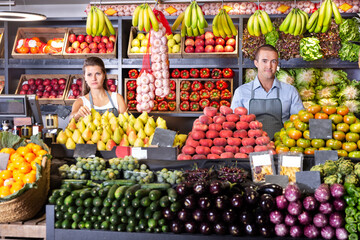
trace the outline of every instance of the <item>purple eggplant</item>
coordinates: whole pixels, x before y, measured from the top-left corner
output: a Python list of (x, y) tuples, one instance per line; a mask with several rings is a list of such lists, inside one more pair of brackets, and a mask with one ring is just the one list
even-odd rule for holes
[(181, 209), (178, 213), (178, 219), (184, 222), (188, 221), (191, 217), (191, 215), (187, 209)]
[(261, 226), (259, 229), (260, 234), (264, 237), (268, 238), (273, 237), (274, 233), (274, 226), (272, 225), (267, 225), (265, 226)]
[(198, 195), (202, 195), (206, 193), (207, 191), (207, 187), (205, 182), (201, 181), (200, 182), (196, 182), (193, 187), (193, 192)]
[(272, 211), (269, 216), (270, 220), (273, 224), (279, 224), (283, 222), (284, 218), (283, 214), (278, 210), (274, 210), (276, 211)]
[(275, 198), (283, 193), (283, 188), (280, 186), (276, 184), (265, 184), (261, 186), (257, 189), (257, 191), (260, 195), (265, 194), (269, 194)]
[(284, 221), (287, 226), (293, 226), (297, 224), (297, 217), (290, 214), (287, 214)]
[(276, 204), (278, 209), (281, 210), (287, 209), (288, 206), (288, 202), (284, 195), (279, 195), (281, 196), (277, 196), (276, 199)]
[(301, 226), (300, 226), (294, 225), (296, 226), (292, 226), (291, 225), (290, 230), (289, 232), (291, 237), (296, 238), (302, 237), (303, 233), (303, 230)]
[(210, 208), (211, 204), (211, 199), (210, 201), (209, 197), (205, 196), (204, 197), (200, 197), (198, 201), (198, 204), (201, 209), (206, 210)]
[(321, 203), (326, 202), (330, 199), (331, 195), (329, 187), (327, 184), (321, 184), (315, 191), (314, 196), (318, 202), (319, 201)]
[(228, 209), (224, 211), (223, 214), (223, 220), (228, 223), (229, 223), (233, 222), (236, 218), (236, 212), (232, 209)]
[(194, 209), (196, 206), (197, 200), (196, 202), (196, 197), (193, 195), (190, 195), (186, 196), (184, 200), (184, 204), (185, 208), (190, 209)]
[(225, 224), (221, 222), (219, 222), (215, 224), (214, 227), (214, 232), (219, 235), (223, 235), (227, 233), (227, 228)]
[(207, 223), (208, 222), (204, 222), (200, 224), (200, 228), (199, 228), (201, 233), (205, 235), (208, 235), (212, 233), (212, 228), (211, 224)]
[(174, 216), (174, 212), (171, 211), (170, 208), (167, 207), (163, 209), (162, 212), (165, 219), (170, 220), (174, 219), (175, 215)]
[(175, 221), (177, 220), (173, 221), (172, 221), (171, 225), (171, 229), (173, 233), (182, 233), (183, 231), (183, 224), (179, 221)]
[(195, 209), (193, 212), (193, 219), (198, 222), (202, 222), (205, 219), (206, 215), (201, 209)]
[(255, 220), (257, 225), (262, 226), (269, 224), (269, 214), (267, 212), (263, 212), (264, 211), (260, 212), (257, 212), (255, 215)]
[(343, 197), (345, 193), (345, 189), (343, 185), (341, 184), (335, 183), (330, 186), (330, 190), (331, 194), (334, 198), (341, 198)]
[(321, 232), (321, 236), (325, 239), (333, 239), (335, 235), (335, 230), (330, 226), (326, 226), (322, 228), (320, 234)]
[(249, 187), (246, 187), (245, 190), (245, 199), (246, 203), (253, 205), (254, 205), (258, 202), (259, 198), (259, 194), (253, 189)]
[(344, 211), (346, 207), (346, 204), (344, 199), (338, 198), (336, 200), (335, 198), (332, 204), (334, 208), (335, 211)]
[(238, 193), (237, 193), (233, 195), (230, 200), (231, 204), (233, 208), (241, 208), (243, 205), (243, 195)]
[(301, 192), (297, 185), (291, 183), (290, 185), (289, 183), (285, 189), (285, 194), (284, 192), (285, 197), (289, 202), (293, 202), (299, 200), (301, 196)]
[(257, 235), (257, 229), (255, 224), (247, 224), (245, 225), (244, 226), (244, 230), (246, 234), (246, 235), (253, 236)]
[(219, 219), (219, 214), (216, 209), (212, 209), (208, 210), (207, 214), (207, 218), (209, 222), (213, 222), (213, 223), (218, 221), (220, 218)]
[(338, 212), (335, 212), (331, 214), (329, 218), (329, 224), (330, 226), (335, 228), (339, 228), (343, 227), (344, 223), (344, 219), (342, 215)]
[(336, 238), (339, 240), (344, 240), (348, 239), (348, 233), (346, 229), (344, 228), (338, 228), (335, 230)]
[(229, 228), (229, 233), (233, 236), (241, 236), (242, 234), (242, 228), (238, 225), (230, 225)]
[(276, 203), (274, 198), (269, 194), (263, 194), (260, 199), (260, 205), (263, 211), (269, 212), (275, 209)]
[(250, 212), (245, 211), (241, 213), (239, 217), (240, 222), (245, 225), (251, 224), (254, 223), (254, 214)]
[(229, 200), (227, 196), (225, 195), (220, 195), (222, 196), (217, 196), (215, 199), (215, 207), (219, 209), (224, 209), (229, 206), (228, 203), (229, 205)]
[(290, 214), (295, 216), (299, 215), (302, 211), (302, 205), (300, 201), (296, 201), (294, 202), (290, 202), (288, 207), (287, 209)]
[(179, 183), (176, 188), (176, 190), (177, 194), (181, 196), (185, 196), (189, 194), (190, 190), (189, 185), (185, 183)]
[(305, 197), (303, 201), (303, 205), (304, 209), (308, 211), (312, 211), (316, 210), (317, 206), (318, 208), (318, 203), (314, 197), (312, 196), (308, 196), (306, 197)]
[(321, 228), (325, 227), (328, 223), (328, 219), (326, 215), (322, 213), (318, 213), (314, 215), (313, 219), (313, 223), (316, 227)]
[(328, 202), (324, 202), (320, 204), (319, 208), (319, 212), (325, 214), (329, 214), (333, 212), (333, 208), (332, 204), (331, 204)]
[(298, 220), (301, 225), (307, 225), (311, 223), (312, 222), (312, 218), (309, 212), (303, 211), (305, 212), (303, 212), (299, 215), (298, 216)]
[(319, 232), (318, 228), (317, 228), (313, 225), (311, 224), (304, 227), (304, 236), (306, 236), (308, 238), (317, 238), (319, 236)]
[(211, 195), (219, 195), (225, 193), (230, 187), (230, 186), (229, 182), (226, 182), (218, 180), (215, 180), (211, 182), (209, 186), (209, 191)]
[(196, 232), (196, 228), (197, 224), (195, 222), (191, 221), (190, 221), (188, 222), (187, 222), (184, 224), (185, 230), (187, 233), (194, 233)]
[(275, 226), (275, 234), (280, 237), (284, 237), (288, 235), (289, 231), (288, 225), (287, 227), (285, 224), (278, 224), (276, 225)]

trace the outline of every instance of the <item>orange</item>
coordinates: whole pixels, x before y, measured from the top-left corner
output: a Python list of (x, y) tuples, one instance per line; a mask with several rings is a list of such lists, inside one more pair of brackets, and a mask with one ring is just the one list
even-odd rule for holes
[(33, 160), (30, 164), (33, 170), (36, 170), (36, 163), (38, 163), (41, 167), (41, 163), (39, 163), (36, 159), (34, 162)]
[(14, 177), (13, 175), (14, 180), (18, 182), (18, 181), (22, 181), (20, 182), (24, 181), (22, 180), (25, 175), (26, 174), (21, 173), (17, 173), (16, 175), (14, 172)]
[(31, 162), (36, 158), (36, 155), (34, 153), (30, 152), (26, 154), (25, 155), (24, 157), (26, 161), (30, 163)]
[(36, 174), (32, 173), (30, 173), (26, 174), (23, 178), (23, 180), (24, 184), (28, 183), (32, 183), (36, 181)]
[(0, 179), (0, 187), (3, 186), (4, 182), (4, 181), (1, 177)]
[(4, 148), (0, 150), (0, 153), (7, 153), (11, 155), (11, 154), (15, 153), (15, 150), (11, 148)]
[(8, 186), (3, 186), (1, 187), (0, 188), (0, 198), (6, 197), (7, 196), (11, 194), (10, 189), (10, 187)]
[(12, 185), (10, 189), (10, 193), (12, 194), (20, 190), (21, 188), (22, 190), (23, 184), (22, 180), (21, 182), (16, 182)]
[(42, 156), (48, 153), (46, 150), (40, 150), (37, 152), (37, 156)]
[(25, 162), (21, 164), (19, 170), (21, 173), (25, 173), (25, 174), (30, 172), (32, 169), (31, 165), (28, 163)]
[(18, 153), (16, 152), (10, 156), (10, 160), (12, 161), (19, 157), (20, 157), (22, 156)]
[(17, 157), (19, 158), (15, 159), (13, 163), (14, 163), (15, 167), (19, 169), (22, 164), (27, 162), (26, 161), (23, 157)]
[(24, 155), (32, 151), (31, 148), (20, 146), (22, 147), (20, 147), (15, 151), (18, 153), (22, 155), (22, 156), (26, 156)]
[(0, 177), (4, 180), (8, 179), (12, 177), (12, 171), (8, 170), (2, 170), (0, 173)]
[(13, 171), (16, 167), (17, 166), (13, 163), (8, 163), (7, 168), (7, 170)]
[(12, 178), (5, 180), (3, 185), (6, 186), (10, 186), (11, 187), (14, 182), (15, 184), (15, 180)]
[(40, 145), (35, 144), (31, 145), (31, 146), (33, 153), (37, 154), (38, 151), (42, 150), (42, 147)]

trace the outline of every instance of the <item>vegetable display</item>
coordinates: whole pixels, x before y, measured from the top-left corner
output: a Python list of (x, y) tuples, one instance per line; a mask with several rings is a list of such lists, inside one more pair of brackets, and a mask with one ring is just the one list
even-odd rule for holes
[(307, 37), (309, 38), (305, 38), (301, 39), (300, 44), (300, 54), (302, 58), (306, 61), (313, 61), (322, 58), (323, 56), (320, 50), (320, 44), (319, 46), (320, 41), (317, 38), (313, 37)]

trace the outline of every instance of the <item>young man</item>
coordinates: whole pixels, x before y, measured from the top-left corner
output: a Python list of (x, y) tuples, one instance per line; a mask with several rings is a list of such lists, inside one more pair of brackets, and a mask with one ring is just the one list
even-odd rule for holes
[(291, 114), (296, 114), (302, 109), (304, 109), (300, 96), (295, 87), (279, 81), (275, 76), (278, 64), (278, 52), (272, 45), (263, 45), (256, 50), (254, 63), (258, 70), (258, 74), (254, 81), (240, 86), (236, 90), (233, 97), (231, 107), (233, 110), (237, 107), (244, 107), (248, 109), (249, 114), (255, 114), (258, 120), (263, 123), (263, 130), (267, 132), (270, 138), (273, 138), (275, 132), (279, 131), (283, 126), (283, 122), (289, 119)]

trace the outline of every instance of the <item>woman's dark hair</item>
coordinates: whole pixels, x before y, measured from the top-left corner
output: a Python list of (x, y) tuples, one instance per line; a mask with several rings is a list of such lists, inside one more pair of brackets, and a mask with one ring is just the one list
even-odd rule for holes
[(84, 80), (82, 84), (82, 94), (83, 96), (87, 94), (90, 90), (89, 86), (86, 84), (85, 77), (85, 68), (88, 66), (98, 66), (100, 67), (102, 72), (105, 74), (105, 78), (103, 84), (103, 88), (106, 90), (108, 90), (106, 82), (107, 82), (107, 76), (105, 67), (104, 63), (101, 58), (95, 57), (89, 57), (85, 59), (85, 60), (82, 68), (84, 76)]

